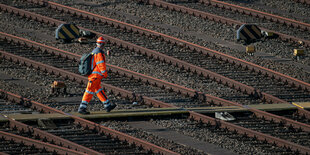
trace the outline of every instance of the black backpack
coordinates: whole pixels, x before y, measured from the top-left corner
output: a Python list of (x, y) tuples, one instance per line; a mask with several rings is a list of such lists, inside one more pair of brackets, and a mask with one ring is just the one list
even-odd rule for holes
[(90, 75), (92, 73), (91, 64), (92, 52), (91, 53), (85, 54), (82, 55), (80, 59), (79, 65), (79, 69), (78, 69), (80, 74), (83, 75)]

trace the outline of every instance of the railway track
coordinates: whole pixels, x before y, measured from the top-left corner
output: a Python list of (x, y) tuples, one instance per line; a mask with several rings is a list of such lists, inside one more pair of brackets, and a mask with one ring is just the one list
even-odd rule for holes
[[(251, 88), (244, 88), (248, 90), (243, 90), (245, 91), (249, 91), (251, 92), (247, 92), (251, 94), (252, 93), (253, 95), (254, 91), (253, 93), (254, 90), (253, 89), (251, 90)], [(310, 96), (306, 93), (300, 96), (305, 96), (307, 99), (307, 96)], [(260, 81), (266, 81), (266, 78), (265, 77), (261, 77), (264, 78)], [(228, 79), (225, 79), (225, 81), (223, 81), (222, 80), (218, 82), (226, 83), (224, 82), (226, 81), (227, 82), (226, 80)], [(282, 95), (282, 94), (278, 97), (283, 97), (284, 96), (289, 94)], [(295, 87), (295, 92), (296, 92), (300, 91), (298, 89), (297, 91)], [(303, 87), (305, 85), (299, 85), (299, 86)], [(279, 89), (284, 87), (282, 86), (277, 88), (279, 88)], [(193, 69), (195, 73), (196, 72), (198, 71)], [(256, 76), (260, 76), (256, 74), (255, 77), (256, 79)], [(280, 82), (276, 84), (274, 85), (276, 85), (280, 83), (282, 82)], [(262, 88), (265, 88), (263, 85)], [(234, 69), (237, 70), (238, 72), (238, 69)], [(308, 84), (303, 83), (306, 85)], [(209, 75), (208, 77), (210, 77)], [(284, 83), (286, 83), (285, 81)], [(303, 93), (302, 91), (301, 93)], [(305, 100), (307, 100), (306, 98)], [(277, 102), (279, 102), (278, 100)]]
[[(25, 145), (23, 142), (21, 137), (11, 134), (1, 131), (0, 132), (1, 138), (0, 146), (1, 150), (0, 154), (2, 155), (15, 154), (25, 153), (26, 154), (46, 154), (48, 155), (59, 154), (55, 152), (57, 151), (49, 151), (45, 149), (39, 148), (34, 144), (31, 145), (31, 142), (35, 143), (36, 141), (29, 140), (28, 144)], [(66, 152), (69, 153), (74, 153), (79, 154), (79, 152)], [(43, 143), (41, 143), (41, 145), (46, 145)], [(15, 140), (11, 140), (14, 138), (15, 138)], [(22, 141), (22, 142), (18, 142), (21, 141)], [(38, 143), (40, 143), (39, 141)], [(22, 149), (22, 153), (21, 151)]]
[[(178, 3), (185, 6), (175, 5), (171, 3), (167, 3), (172, 1), (165, 2), (160, 0), (155, 0), (153, 1), (148, 1), (150, 4), (163, 7), (171, 10), (175, 10), (202, 17), (221, 22), (227, 24), (235, 24), (240, 26), (246, 23), (268, 23), (261, 27), (261, 29), (278, 34), (281, 39), (285, 40), (289, 40), (297, 42), (302, 40), (306, 46), (309, 46), (309, 39), (305, 32), (299, 30), (299, 31), (293, 28), (291, 29), (285, 26), (280, 25), (283, 24), (298, 28), (302, 28), (308, 31), (309, 24), (296, 21), (277, 16), (262, 12), (254, 11), (256, 10), (246, 8), (242, 8), (237, 6), (215, 0), (210, 3), (207, 1), (201, 1), (209, 5), (204, 6), (197, 2), (191, 3)], [(241, 12), (245, 14), (249, 14), (255, 17), (260, 17), (267, 20), (262, 21), (256, 20), (245, 15), (243, 18), (239, 18), (242, 14), (237, 15), (231, 14), (235, 11)], [(220, 8), (226, 8), (229, 10), (215, 9), (212, 6), (216, 6)], [(271, 20), (271, 23), (275, 22), (279, 23), (277, 27), (275, 24), (268, 24), (269, 20)], [(245, 21), (240, 21), (240, 19), (246, 19)]]
[[(295, 123), (290, 120), (286, 119), (286, 121), (290, 121), (288, 122), (295, 124), (293, 125), (297, 125), (307, 130), (308, 127), (299, 123)], [(202, 116), (200, 116), (194, 113), (191, 114), (198, 119), (198, 118), (200, 119), (204, 117)], [(277, 117), (273, 118), (272, 116), (268, 116), (272, 119), (279, 119), (276, 121), (280, 121), (284, 119), (282, 118), (275, 118)], [(10, 54), (1, 53), (5, 55), (5, 57), (9, 56)], [(263, 115), (265, 113), (259, 112), (256, 113)], [(51, 72), (55, 72), (55, 67), (51, 67), (54, 68), (53, 71), (49, 71)], [(17, 60), (20, 61), (24, 61), (25, 64), (27, 62), (24, 60)], [(40, 69), (47, 70), (47, 68), (43, 69), (45, 68), (42, 68)], [(43, 66), (43, 64), (39, 65), (42, 66)], [(67, 57), (69, 57), (68, 54)], [(61, 61), (62, 63), (64, 62), (62, 61)], [(266, 117), (266, 115), (263, 116)], [(264, 118), (259, 118), (262, 119)], [(282, 122), (277, 122), (280, 123)], [(29, 53), (28, 51), (27, 53)], [(48, 70), (50, 70), (49, 68)], [(208, 121), (210, 121), (209, 119)], [(12, 60), (12, 57), (11, 58)], [(59, 57), (58, 58), (59, 60)], [(309, 129), (310, 131), (310, 128)]]
[[(307, 23), (309, 23), (309, 19), (305, 17), (308, 15), (307, 8), (308, 10), (307, 5), (304, 5), (306, 1), (305, 0), (303, 4), (299, 4), (297, 0), (295, 1), (282, 1), (281, 5), (274, 5), (278, 2), (274, 1), (264, 1), (248, 3), (237, 3), (233, 1), (225, 1), (227, 2), (219, 1), (212, 1), (215, 2), (211, 5), (215, 6), (215, 3), (222, 4), (229, 3), (229, 6), (233, 6), (238, 5), (235, 7), (243, 7), (248, 10), (252, 10), (251, 9), (255, 10), (255, 12), (261, 12), (265, 14), (272, 14), (275, 16), (279, 16), (299, 21)], [(242, 13), (241, 11), (238, 12)]]
[[(233, 10), (250, 16), (257, 17), (262, 19), (266, 19), (276, 23), (283, 24), (286, 26), (292, 27), (304, 30), (310, 30), (309, 28), (310, 24), (292, 19), (295, 17), (287, 18), (282, 16), (286, 14), (280, 15), (276, 15), (271, 13), (263, 12), (265, 11), (260, 11), (246, 7), (244, 7), (236, 5), (229, 3), (222, 2), (220, 1), (214, 0), (209, 2), (207, 1), (200, 1), (203, 3), (217, 7), (222, 8), (224, 8), (228, 10)], [(302, 12), (301, 8), (300, 11), (301, 12)], [(273, 9), (276, 11), (278, 10)]]
[(293, 128), (287, 127), (282, 126), (282, 123), (274, 123), (273, 121), (265, 120), (261, 117), (257, 117), (255, 114), (246, 112), (247, 113), (235, 114), (234, 115), (236, 119), (235, 121), (231, 121), (233, 124), (247, 128), (263, 133), (274, 136), (278, 138), (285, 139), (294, 143), (299, 144), (306, 147), (309, 147), (309, 143), (308, 139), (309, 133), (307, 132), (299, 131)]
[[(25, 129), (25, 124), (17, 122), (11, 119), (10, 120), (11, 124), (9, 128), (16, 129), (20, 132), (12, 131), (8, 130), (8, 127), (6, 127), (6, 131), (12, 132), (28, 137), (39, 133), (39, 135), (43, 141), (53, 141), (60, 145), (67, 146), (67, 144), (52, 138), (59, 137), (64, 138), (77, 145), (81, 145), (92, 149), (101, 152), (107, 152), (112, 145), (109, 145), (110, 141), (105, 139), (110, 136), (105, 136), (101, 133), (98, 137), (98, 134), (93, 134), (94, 130), (87, 127), (82, 128), (80, 124), (73, 123), (74, 120), (67, 118), (62, 118), (60, 117), (52, 119), (39, 119), (42, 118), (46, 118), (43, 115), (39, 117), (38, 116), (37, 121), (24, 119), (27, 125), (32, 126), (34, 133), (29, 134), (29, 126), (27, 131), (23, 129)], [(262, 149), (267, 152), (288, 153), (294, 153), (290, 150), (281, 148), (277, 148), (269, 149), (271, 144), (261, 142), (243, 135), (235, 134), (235, 132), (228, 131), (227, 129), (222, 129), (217, 125), (207, 125), (192, 123), (187, 121), (182, 118), (174, 118), (161, 120), (160, 118), (154, 120), (153, 123), (157, 124), (161, 124), (160, 122), (164, 122), (163, 124), (167, 124), (167, 120), (169, 124), (174, 124), (171, 122), (188, 122), (192, 131), (199, 131), (193, 135), (202, 135), (198, 132), (200, 132), (207, 129), (209, 133), (210, 132), (225, 136), (226, 137), (237, 140), (247, 141), (249, 146), (258, 148)], [(10, 96), (14, 94), (1, 95), (3, 96), (7, 96), (9, 100), (14, 100), (18, 102), (18, 96)], [(123, 147), (123, 142), (117, 147), (110, 151), (113, 152), (117, 149), (127, 150), (129, 147)], [(39, 103), (36, 103), (30, 100), (30, 104), (34, 107), (38, 106)], [(48, 138), (43, 136), (43, 135), (47, 134), (43, 132), (47, 132), (53, 135)], [(95, 121), (101, 124), (112, 124), (105, 121), (102, 122)], [(144, 123), (134, 123), (133, 126), (136, 126)], [(121, 124), (120, 126), (124, 126), (122, 122), (116, 122), (116, 124)], [(130, 153), (130, 148), (126, 153), (126, 154)], [(133, 151), (135, 155), (138, 152)], [(104, 151), (100, 150), (104, 147)], [(147, 123), (143, 125), (150, 125)], [(72, 147), (74, 148), (73, 145), (69, 145)], [(148, 117), (142, 117), (145, 119)], [(124, 130), (128, 132), (128, 129)], [(47, 109), (46, 107), (42, 109)], [(97, 145), (92, 145), (95, 143)], [(197, 124), (194, 126), (192, 125)], [(40, 132), (38, 131), (43, 130)], [(118, 142), (118, 140), (115, 141)]]
[[(198, 115), (196, 114), (192, 114), (196, 116)], [(297, 149), (298, 150), (301, 148)], [(224, 122), (223, 124), (225, 124)], [(201, 118), (200, 117), (200, 119), (201, 119)], [(210, 120), (209, 119), (209, 121), (210, 121)], [(239, 131), (240, 131), (240, 130), (239, 129)], [(298, 147), (298, 146), (297, 145), (297, 147)]]
[[(233, 27), (210, 21), (200, 18), (196, 18), (191, 15), (163, 9), (146, 5), (142, 5), (139, 3), (131, 1), (127, 1), (115, 4), (109, 1), (101, 4), (103, 5), (96, 4), (101, 2), (89, 1), (83, 1), (84, 6), (80, 2), (56, 1), (57, 2), (69, 6), (74, 6), (75, 8), (89, 11), (95, 14), (98, 14), (130, 23), (133, 23), (142, 27), (150, 29), (179, 38), (193, 42), (202, 46), (206, 46), (221, 52), (253, 62), (262, 66), (288, 74), (294, 77), (299, 78), (308, 75), (302, 75), (309, 73), (310, 69), (308, 62), (308, 57), (299, 61), (296, 61), (293, 56), (293, 52), (294, 48), (303, 48), (303, 46), (284, 42), (279, 39), (264, 39), (255, 43), (254, 42), (257, 52), (254, 56), (247, 56), (244, 52), (246, 47), (240, 44), (235, 44), (235, 36), (236, 30), (234, 26)], [(215, 19), (222, 19), (219, 17), (212, 17), (211, 15), (210, 20)], [(288, 72), (288, 69), (283, 69), (292, 67), (292, 71)], [(175, 39), (166, 38), (174, 43)], [(308, 82), (308, 78), (303, 78), (304, 81)], [(276, 67), (275, 67), (269, 63), (275, 63)], [(107, 10), (101, 13), (100, 9)], [(111, 21), (114, 25), (118, 25), (113, 21)], [(188, 44), (183, 42), (184, 46)], [(298, 69), (302, 67), (302, 71)], [(180, 10), (186, 10), (186, 8), (182, 9)], [(301, 40), (296, 39), (297, 42)], [(97, 6), (95, 7), (89, 7), (91, 6)], [(91, 17), (97, 17), (89, 15)], [(224, 20), (223, 23), (227, 23)], [(300, 73), (295, 73), (300, 71)]]
[[(254, 103), (256, 102), (247, 95), (243, 95), (242, 93), (238, 92), (235, 90), (225, 88), (224, 87), (220, 85), (215, 85), (217, 86), (210, 86), (213, 87), (219, 88), (218, 94), (223, 94), (219, 96), (231, 96), (232, 99), (238, 102), (243, 102), (247, 103), (249, 99), (250, 100), (253, 100), (250, 102)], [(212, 84), (213, 83), (211, 80), (207, 80), (203, 78), (197, 78), (194, 76), (190, 78), (194, 78), (198, 80), (203, 80), (203, 82), (207, 82)], [(178, 91), (182, 92), (183, 88), (174, 88), (174, 86), (173, 85), (169, 85), (168, 87)], [(145, 63), (151, 63), (146, 61), (145, 61), (143, 62), (138, 63), (134, 66), (145, 66)], [(206, 96), (207, 100), (212, 103), (213, 102), (219, 102), (213, 100), (212, 97)], [(148, 68), (144, 69), (140, 67), (140, 71), (138, 72), (146, 72), (150, 69)], [(125, 61), (125, 59), (129, 59), (127, 57), (123, 58), (118, 58), (117, 56), (116, 60), (120, 60), (121, 59)], [(76, 61), (79, 59), (78, 56), (75, 56), (71, 59), (75, 59)], [(165, 73), (173, 72), (175, 72), (174, 71), (173, 67), (172, 69)], [(194, 91), (190, 93), (192, 97), (193, 96), (195, 95), (195, 91)], [(227, 89), (227, 90), (230, 93), (225, 93), (226, 91), (225, 92), (223, 91)], [(156, 65), (158, 62), (155, 61), (153, 64)], [(155, 74), (152, 76), (157, 77), (159, 76)], [(153, 84), (154, 84), (151, 80), (147, 80)], [(158, 85), (162, 85), (157, 82), (156, 84)], [(166, 74), (164, 73), (160, 73), (160, 75)], [(121, 55), (127, 55), (123, 53), (122, 53)], [(123, 49), (119, 48), (117, 49), (121, 50)], [(119, 61), (116, 62), (119, 64)], [(76, 51), (74, 50), (70, 49), (73, 51)], [(224, 103), (220, 103), (218, 104), (222, 104)], [(184, 93), (187, 94), (188, 92)], [(124, 52), (126, 51), (121, 51)], [(113, 65), (109, 66), (110, 67)], [(184, 71), (179, 71), (182, 72)], [(138, 76), (140, 75), (135, 75)], [(32, 46), (31, 44), (30, 46)], [(58, 55), (57, 53), (56, 55)], [(119, 72), (121, 72), (120, 70)], [(210, 87), (209, 85), (208, 87)], [(112, 69), (113, 71), (113, 68)], [(168, 68), (167, 69), (168, 71)], [(236, 97), (237, 96), (239, 97)], [(242, 101), (243, 100), (245, 101)]]
[[(0, 115), (8, 118), (9, 125), (5, 124), (1, 127), (4, 131), (16, 134), (33, 139), (39, 139), (44, 142), (46, 142), (63, 147), (75, 150), (84, 152), (88, 154), (101, 154), (98, 152), (113, 154), (153, 154), (161, 153), (168, 154), (177, 154), (139, 139), (130, 136), (110, 129), (78, 117), (70, 115), (39, 103), (30, 100), (8, 92), (1, 90), (1, 99), (11, 102), (11, 104), (16, 104), (22, 107), (30, 107), (34, 110), (52, 114), (60, 114), (68, 117), (61, 117), (55, 118), (55, 121), (47, 119), (43, 116), (35, 121), (28, 121), (25, 119), (27, 125), (10, 118), (5, 115)], [(58, 128), (56, 124), (62, 127), (64, 128)], [(62, 134), (57, 134), (57, 130)], [(84, 141), (79, 141), (84, 138)], [(85, 135), (81, 134), (82, 131)], [(97, 145), (90, 145), (95, 144)]]
[[(185, 107), (206, 106), (210, 106), (210, 103), (200, 103), (203, 101), (198, 98), (187, 97), (181, 96), (174, 92), (169, 92), (169, 90), (162, 89), (154, 86), (144, 84), (135, 79), (129, 77), (125, 77), (121, 74), (114, 72), (109, 72), (109, 77), (105, 80), (105, 84), (110, 85), (133, 92), (144, 96), (148, 96), (157, 100), (160, 101), (172, 104), (172, 105)], [(19, 56), (23, 57), (42, 63), (52, 66), (56, 68), (61, 68), (67, 71), (72, 73), (79, 74), (77, 70), (78, 66), (78, 62), (73, 60), (66, 60), (65, 57), (60, 57), (57, 55), (53, 55), (49, 53), (42, 51), (34, 51), (33, 49), (18, 45), (11, 44), (5, 41), (0, 43), (3, 50)], [(52, 107), (59, 106), (64, 106), (64, 104), (60, 105), (56, 104), (51, 104)], [(103, 104), (97, 104), (97, 106), (102, 105), (97, 108), (103, 109)], [(75, 60), (80, 57), (76, 55)], [(65, 55), (68, 57), (71, 55)]]

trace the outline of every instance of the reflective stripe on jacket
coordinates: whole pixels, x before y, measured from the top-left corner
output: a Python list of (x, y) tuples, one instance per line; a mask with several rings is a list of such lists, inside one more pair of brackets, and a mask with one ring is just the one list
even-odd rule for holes
[(106, 64), (105, 59), (104, 51), (98, 47), (96, 47), (92, 52), (93, 56), (92, 54), (91, 67), (92, 71), (93, 70), (91, 74), (87, 77), (89, 78), (100, 77), (98, 76), (102, 77), (107, 78)]

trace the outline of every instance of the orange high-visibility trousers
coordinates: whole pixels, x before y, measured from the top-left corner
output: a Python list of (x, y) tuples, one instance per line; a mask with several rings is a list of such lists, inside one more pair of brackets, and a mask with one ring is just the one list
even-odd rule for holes
[(100, 101), (105, 104), (106, 103), (108, 102), (108, 99), (104, 91), (101, 87), (101, 81), (102, 77), (95, 77), (93, 78), (89, 78), (89, 79), (86, 90), (84, 93), (82, 100), (82, 104), (83, 104), (87, 105), (91, 100), (94, 94), (96, 94)]

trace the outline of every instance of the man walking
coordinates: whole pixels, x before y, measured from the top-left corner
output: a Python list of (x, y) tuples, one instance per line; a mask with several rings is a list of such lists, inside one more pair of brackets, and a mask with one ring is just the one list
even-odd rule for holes
[(108, 100), (108, 99), (104, 91), (101, 87), (101, 79), (103, 78), (107, 78), (107, 74), (106, 67), (105, 57), (103, 49), (105, 42), (105, 41), (103, 37), (99, 37), (96, 42), (97, 47), (92, 51), (91, 56), (92, 54), (91, 61), (91, 68), (92, 72), (91, 73), (88, 77), (88, 82), (86, 90), (83, 96), (82, 101), (79, 107), (78, 112), (82, 114), (87, 114), (91, 113), (87, 111), (87, 106), (88, 104), (91, 100), (94, 94), (96, 94), (99, 99), (104, 105), (104, 108), (108, 113), (116, 107), (116, 104), (115, 104)]

